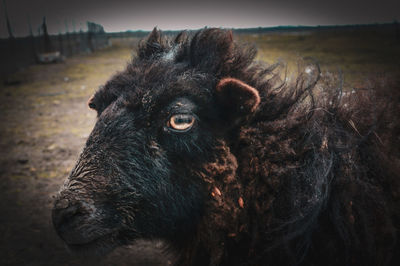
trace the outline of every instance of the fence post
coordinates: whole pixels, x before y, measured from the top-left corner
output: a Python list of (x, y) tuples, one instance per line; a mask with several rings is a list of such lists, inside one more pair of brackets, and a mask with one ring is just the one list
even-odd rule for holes
[(7, 1), (3, 0), (3, 2), (5, 13), (6, 23), (9, 36), (10, 39), (14, 38), (12, 31), (11, 25), (9, 20), (8, 13), (7, 9), (6, 2)]
[(60, 31), (58, 35), (59, 45), (60, 53), (65, 56), (64, 46), (63, 43), (63, 39), (62, 34)]
[(43, 32), (44, 48), (44, 52), (47, 53), (52, 51), (52, 47), (50, 37), (47, 30), (46, 18), (44, 15), (43, 19), (42, 28)]
[(31, 53), (34, 59), (34, 62), (37, 63), (38, 61), (36, 49), (35, 44), (35, 37), (34, 37), (31, 23), (29, 13), (28, 15), (28, 19), (29, 35), (31, 49)]
[(71, 56), (73, 53), (71, 45), (70, 36), (68, 26), (67, 20), (65, 20), (66, 34), (65, 32), (66, 47), (67, 45), (66, 53), (68, 53), (68, 55), (66, 56)]

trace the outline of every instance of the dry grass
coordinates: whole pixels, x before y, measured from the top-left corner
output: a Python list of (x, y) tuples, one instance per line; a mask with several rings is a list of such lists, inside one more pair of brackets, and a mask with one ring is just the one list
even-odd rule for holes
[(398, 76), (400, 73), (400, 40), (396, 39), (395, 30), (391, 31), (387, 30), (383, 31), (363, 30), (339, 31), (332, 30), (324, 32), (313, 32), (277, 34), (247, 34), (239, 35), (238, 39), (245, 42), (255, 43), (259, 51), (258, 59), (271, 63), (282, 60), (293, 66), (299, 58), (306, 57), (310, 57), (316, 59), (320, 64), (323, 71), (342, 71), (345, 78), (345, 87), (349, 88), (362, 86), (367, 79), (372, 77), (384, 75), (394, 75)]

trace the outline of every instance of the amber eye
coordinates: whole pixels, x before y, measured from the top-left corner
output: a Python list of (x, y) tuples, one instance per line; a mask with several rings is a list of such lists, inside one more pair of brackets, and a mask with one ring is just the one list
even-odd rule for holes
[(172, 129), (176, 131), (186, 131), (190, 129), (193, 125), (195, 121), (195, 119), (193, 115), (185, 114), (172, 115), (168, 123), (168, 126)]

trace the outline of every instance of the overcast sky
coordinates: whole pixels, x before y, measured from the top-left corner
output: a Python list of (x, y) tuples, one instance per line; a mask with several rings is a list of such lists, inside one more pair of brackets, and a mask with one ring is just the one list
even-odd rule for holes
[[(118, 0), (5, 0), (14, 35), (23, 36), (28, 34), (28, 18), (29, 16), (35, 34), (44, 16), (46, 16), (50, 33), (66, 32), (66, 25), (72, 32), (74, 24), (76, 30), (82, 29), (86, 31), (86, 21), (92, 21), (103, 25), (106, 31), (110, 32), (130, 30), (150, 30), (157, 25), (161, 30), (196, 29), (206, 26), (215, 27), (234, 27), (238, 28), (251, 27), (265, 27), (283, 25), (326, 25), (379, 23), (400, 21), (400, 0), (266, 0), (262, 1), (250, 0), (212, 0), (185, 1), (179, 0), (144, 0), (138, 1)], [(5, 19), (4, 5), (1, 1), (0, 10), (0, 37), (8, 37)]]

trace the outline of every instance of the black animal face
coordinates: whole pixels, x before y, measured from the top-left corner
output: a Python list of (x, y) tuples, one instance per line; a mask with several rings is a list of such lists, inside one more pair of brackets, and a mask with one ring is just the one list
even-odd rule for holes
[[(89, 106), (98, 112), (98, 120), (75, 167), (61, 190), (53, 211), (53, 223), (60, 236), (73, 250), (86, 250), (107, 251), (118, 245), (125, 244), (137, 238), (164, 239), (175, 245), (180, 245), (192, 237), (200, 220), (204, 214), (204, 208), (210, 196), (207, 190), (206, 180), (215, 177), (205, 175), (204, 165), (215, 161), (220, 147), (227, 141), (232, 129), (257, 110), (260, 99), (257, 91), (242, 81), (232, 78), (222, 78), (217, 75), (218, 70), (206, 55), (194, 46), (192, 56), (186, 54), (193, 41), (166, 45), (158, 36), (159, 32), (154, 31), (147, 41), (147, 45), (139, 50), (139, 55), (125, 71), (116, 75), (89, 100)], [(220, 48), (211, 38), (211, 57), (222, 57), (229, 50)], [(219, 34), (226, 37), (227, 33), (214, 30), (214, 34)], [(193, 53), (205, 56), (203, 60)], [(201, 34), (194, 38), (201, 39)]]

